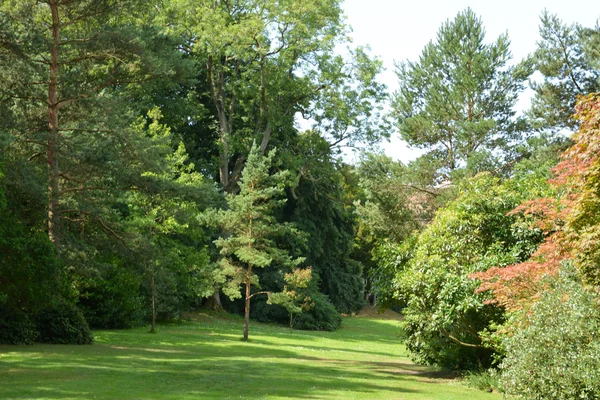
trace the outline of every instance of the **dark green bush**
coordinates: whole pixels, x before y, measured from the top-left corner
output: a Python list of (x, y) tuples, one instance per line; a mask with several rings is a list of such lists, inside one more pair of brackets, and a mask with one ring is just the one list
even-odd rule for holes
[(139, 281), (133, 274), (121, 268), (111, 266), (99, 277), (89, 280), (87, 284), (82, 286), (79, 301), (79, 305), (86, 319), (91, 327), (97, 329), (122, 329), (131, 327), (140, 323), (143, 315), (143, 305)]
[(13, 344), (17, 345), (22, 344), (33, 344), (36, 340), (39, 334), (36, 328), (36, 325), (28, 314), (12, 310), (5, 306), (0, 306), (0, 343), (5, 344)]
[(501, 383), (508, 394), (514, 394), (515, 398), (531, 400), (546, 399), (560, 400), (565, 399), (600, 399), (600, 312), (597, 295), (585, 289), (573, 267), (566, 267), (558, 278), (553, 278), (552, 287), (520, 322), (523, 328), (505, 340), (506, 350), (506, 357), (501, 365), (502, 372)]
[(81, 311), (73, 305), (65, 302), (60, 302), (41, 311), (37, 318), (37, 326), (39, 333), (38, 341), (43, 343), (60, 344), (91, 344), (93, 341), (93, 335)]
[(327, 296), (317, 292), (310, 295), (314, 305), (314, 307), (307, 311), (305, 311), (295, 317), (293, 325), (294, 329), (309, 330), (317, 330), (334, 331), (341, 327), (341, 316), (329, 300)]
[(279, 305), (275, 304), (267, 304), (267, 300), (266, 296), (260, 296), (266, 298), (261, 298), (257, 298), (253, 299), (254, 302), (251, 307), (251, 311), (250, 315), (252, 319), (261, 322), (275, 322), (285, 324), (289, 324), (289, 316), (287, 310), (283, 307)]

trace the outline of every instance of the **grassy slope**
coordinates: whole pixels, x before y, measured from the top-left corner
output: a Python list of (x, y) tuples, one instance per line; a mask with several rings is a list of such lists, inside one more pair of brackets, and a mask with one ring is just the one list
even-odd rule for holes
[(465, 388), (431, 369), (414, 365), (407, 358), (406, 350), (398, 338), (398, 322), (392, 319), (344, 318), (344, 328), (336, 332), (312, 332), (292, 331), (283, 327), (253, 323), (250, 327), (250, 343), (240, 341), (242, 326), (241, 320), (235, 317), (217, 317), (201, 315), (194, 321), (176, 325), (162, 325), (158, 334), (149, 334), (147, 328), (119, 331), (96, 331), (96, 344), (89, 346), (43, 345), (25, 346), (0, 346), (0, 399), (202, 399), (294, 399), (498, 399), (496, 395)]

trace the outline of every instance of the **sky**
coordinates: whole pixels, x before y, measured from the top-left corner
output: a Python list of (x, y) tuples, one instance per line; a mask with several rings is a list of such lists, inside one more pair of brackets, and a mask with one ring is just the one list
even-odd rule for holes
[[(348, 23), (353, 29), (352, 35), (355, 45), (370, 45), (372, 54), (378, 56), (384, 63), (386, 70), (380, 80), (388, 85), (391, 91), (396, 90), (398, 86), (394, 68), (394, 61), (417, 61), (424, 47), (429, 41), (434, 40), (442, 23), (469, 7), (481, 18), (486, 31), (486, 42), (492, 42), (501, 34), (508, 33), (514, 62), (519, 61), (535, 50), (536, 42), (539, 38), (539, 18), (544, 9), (559, 16), (565, 24), (578, 23), (586, 27), (594, 27), (600, 17), (600, 0), (505, 0), (501, 1), (479, 0), (345, 0), (343, 5)], [(418, 150), (408, 149), (399, 138), (397, 133), (393, 133), (391, 142), (381, 145), (388, 156), (403, 162), (413, 160), (421, 154)], [(517, 105), (517, 110), (527, 109), (531, 93), (525, 93)]]

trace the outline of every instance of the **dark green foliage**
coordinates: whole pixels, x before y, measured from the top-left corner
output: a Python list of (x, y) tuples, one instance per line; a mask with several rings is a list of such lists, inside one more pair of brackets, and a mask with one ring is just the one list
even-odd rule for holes
[(139, 278), (123, 268), (110, 266), (104, 273), (89, 280), (81, 286), (79, 298), (79, 306), (91, 328), (98, 329), (120, 329), (132, 327), (141, 322), (144, 306), (140, 292), (140, 285)]
[(75, 306), (69, 303), (63, 302), (59, 302), (54, 305), (40, 311), (36, 319), (37, 327), (39, 334), (38, 341), (42, 343), (61, 344), (91, 344), (93, 341), (93, 335), (81, 311)]
[(318, 292), (313, 293), (315, 294), (311, 294), (311, 299), (314, 304), (314, 307), (307, 311), (305, 311), (298, 315), (294, 320), (294, 328), (304, 330), (318, 330), (333, 331), (337, 329), (341, 326), (341, 317), (339, 313), (329, 300), (328, 297)]
[(22, 343), (29, 344), (38, 336), (30, 317), (59, 297), (66, 283), (63, 275), (61, 284), (60, 276), (64, 274), (62, 267), (46, 234), (32, 225), (36, 220), (28, 221), (24, 204), (13, 204), (18, 198), (18, 190), (11, 190), (11, 194), (8, 199), (4, 197), (5, 188), (3, 176), (0, 169), (0, 312), (2, 316), (0, 320), (0, 341), (15, 344)]
[(563, 400), (572, 399), (598, 399), (600, 395), (600, 311), (597, 294), (583, 287), (580, 274), (570, 265), (563, 268), (558, 277), (549, 278), (550, 288), (526, 315), (516, 316), (517, 332), (505, 339), (506, 357), (501, 365), (502, 371), (501, 383), (508, 394), (514, 394), (515, 398), (528, 400), (549, 399)]
[(351, 258), (353, 246), (356, 223), (350, 207), (345, 207), (343, 203), (345, 199), (340, 174), (334, 170), (330, 170), (327, 175), (322, 175), (319, 181), (309, 180), (303, 181), (297, 189), (298, 201), (290, 201), (290, 207), (293, 211), (292, 219), (300, 230), (308, 234), (307, 242), (302, 252), (306, 259), (306, 264), (312, 266), (315, 278), (319, 284), (319, 291), (327, 296), (336, 309), (342, 313), (351, 313), (359, 311), (363, 307), (364, 283), (362, 275), (362, 264)]
[[(310, 304), (310, 308), (302, 310), (299, 314), (293, 316), (292, 325), (293, 329), (306, 330), (321, 330), (332, 331), (338, 329), (341, 323), (341, 316), (327, 296), (319, 292), (318, 285), (318, 277), (314, 276), (309, 283), (307, 288), (299, 290), (302, 294), (302, 300), (308, 298), (305, 302)], [(267, 298), (260, 298), (256, 300), (252, 310), (251, 317), (261, 322), (275, 322), (290, 325), (290, 316), (288, 311), (282, 306), (278, 304), (267, 304)], [(274, 282), (272, 274), (262, 274), (261, 275), (261, 283), (263, 283), (263, 288), (279, 292), (283, 290), (283, 281), (281, 274), (277, 274), (278, 278)]]
[(275, 322), (283, 324), (289, 323), (289, 317), (288, 313), (284, 307), (279, 305), (273, 304), (268, 304), (267, 299), (263, 298), (257, 298), (253, 305), (250, 315), (251, 318), (257, 321), (262, 322)]
[(25, 344), (29, 345), (34, 343), (38, 339), (39, 333), (35, 324), (30, 315), (25, 313), (20, 310), (11, 309), (4, 305), (0, 305), (0, 343), (5, 344), (15, 344), (13, 345)]
[(55, 255), (54, 250), (46, 234), (25, 226), (9, 214), (0, 210), (0, 304), (4, 303), (8, 308), (23, 310), (27, 312), (34, 312), (48, 304), (53, 298), (60, 295), (59, 277), (62, 273), (61, 266)]
[(320, 271), (321, 291), (329, 296), (331, 302), (339, 312), (349, 314), (358, 312), (365, 304), (363, 299), (364, 291), (364, 280), (362, 276), (362, 264), (355, 260), (350, 259), (348, 255), (340, 261), (336, 261), (331, 258), (320, 264)]

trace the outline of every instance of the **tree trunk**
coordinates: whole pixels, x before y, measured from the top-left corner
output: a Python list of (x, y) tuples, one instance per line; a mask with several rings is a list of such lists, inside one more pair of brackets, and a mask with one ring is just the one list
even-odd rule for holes
[(248, 338), (249, 316), (251, 295), (250, 291), (251, 287), (251, 278), (250, 280), (252, 270), (252, 266), (249, 266), (248, 270), (248, 274), (246, 280), (246, 291), (245, 302), (244, 325), (244, 340), (247, 342)]
[(156, 296), (155, 281), (154, 276), (152, 276), (151, 284), (152, 298), (152, 312), (151, 329), (151, 333), (156, 333), (156, 329), (155, 325), (156, 321), (155, 300)]
[(214, 284), (213, 295), (206, 300), (205, 305), (207, 307), (215, 311), (222, 311), (224, 310), (220, 297), (220, 289), (219, 284), (215, 282)]
[(59, 141), (59, 129), (58, 102), (57, 97), (59, 69), (58, 53), (60, 38), (60, 23), (57, 0), (52, 0), (49, 2), (52, 18), (52, 23), (51, 27), (53, 40), (50, 58), (50, 76), (48, 90), (48, 109), (49, 113), (47, 147), (46, 151), (48, 172), (48, 235), (50, 240), (53, 244), (57, 254), (60, 254), (60, 238), (59, 229), (60, 221), (58, 212), (59, 202), (59, 178), (60, 174), (58, 161)]

